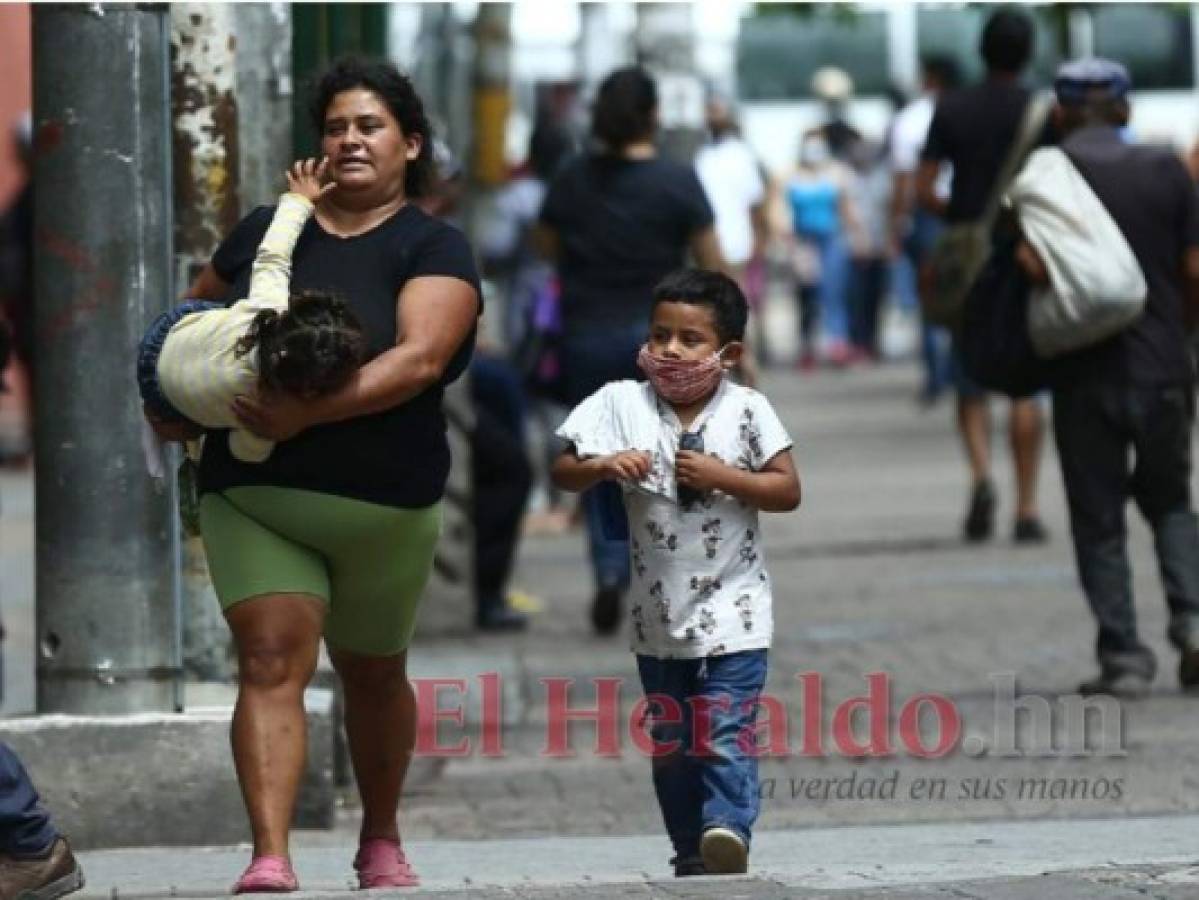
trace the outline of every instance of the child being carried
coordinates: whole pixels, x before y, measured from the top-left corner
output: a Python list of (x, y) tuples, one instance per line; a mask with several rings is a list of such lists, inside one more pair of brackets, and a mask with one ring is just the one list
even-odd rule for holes
[(137, 358), (137, 380), (147, 417), (161, 423), (191, 422), (208, 429), (232, 429), (229, 438), (231, 454), (245, 462), (262, 462), (270, 456), (275, 443), (247, 430), (232, 411), (235, 397), (276, 392), (309, 399), (337, 391), (346, 384), (365, 358), (365, 341), (360, 325), (344, 301), (328, 293), (308, 291), (294, 295), (290, 293), (291, 258), (296, 242), (320, 198), (335, 186), (334, 182), (323, 183), (328, 160), (296, 162), (286, 174), (289, 191), (283, 194), (253, 262), (249, 296), (231, 305), (190, 300), (159, 316), (142, 337)]

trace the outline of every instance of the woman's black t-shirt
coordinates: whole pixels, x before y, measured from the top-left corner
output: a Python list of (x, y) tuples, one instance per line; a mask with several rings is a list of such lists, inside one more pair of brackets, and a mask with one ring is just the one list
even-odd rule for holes
[(653, 288), (665, 275), (683, 265), (692, 235), (714, 223), (713, 212), (694, 169), (662, 158), (628, 159), (599, 155), (578, 157), (558, 174), (549, 187), (539, 219), (557, 232), (561, 249), (559, 264), (564, 324), (567, 333), (586, 333), (596, 328), (648, 322)]
[[(200, 468), (200, 491), (217, 491), (236, 486), (265, 485), (305, 489), (397, 507), (416, 508), (427, 506), (441, 499), (451, 463), (441, 403), (444, 387), (461, 375), (469, 363), (474, 343), (473, 330), (455, 355), (440, 382), (408, 402), (383, 412), (308, 429), (290, 440), (277, 444), (265, 463), (244, 463), (231, 456), (225, 432), (212, 432), (206, 440)], [(423, 276), (450, 276), (468, 282), (482, 298), (471, 248), (460, 231), (408, 204), (369, 232), (345, 239), (325, 232), (314, 218), (305, 225), (293, 253), (291, 290), (327, 290), (345, 299), (364, 327), (370, 359), (395, 346), (397, 334), (397, 298), (406, 281)], [(230, 283), (229, 301), (247, 296), (253, 259), (275, 209), (261, 206), (240, 222), (220, 246), (211, 261), (218, 275)]]

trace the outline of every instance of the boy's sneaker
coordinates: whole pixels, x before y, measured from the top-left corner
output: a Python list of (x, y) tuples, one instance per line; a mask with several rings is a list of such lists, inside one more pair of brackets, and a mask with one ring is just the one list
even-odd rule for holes
[(678, 878), (705, 875), (707, 872), (703, 860), (700, 856), (688, 856), (684, 857), (676, 856), (670, 861), (674, 868), (674, 876)]
[(75, 859), (66, 840), (59, 836), (42, 857), (16, 857), (0, 853), (0, 897), (18, 900), (56, 900), (83, 887), (84, 880), (81, 868)]
[(743, 874), (747, 871), (748, 855), (748, 847), (738, 834), (726, 827), (713, 827), (706, 830), (702, 836), (700, 850), (705, 871), (709, 874)]

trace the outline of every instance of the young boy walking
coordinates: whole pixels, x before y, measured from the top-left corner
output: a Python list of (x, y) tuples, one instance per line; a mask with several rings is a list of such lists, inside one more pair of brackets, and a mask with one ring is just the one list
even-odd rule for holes
[(577, 406), (557, 433), (570, 444), (552, 468), (555, 483), (564, 490), (583, 491), (606, 479), (622, 484), (630, 531), (632, 647), (653, 720), (653, 783), (674, 850), (675, 876), (746, 872), (752, 827), (759, 811), (757, 768), (751, 729), (765, 679), (772, 632), (772, 588), (765, 566), (758, 511), (792, 511), (800, 502), (800, 487), (787, 432), (763, 394), (731, 382), (725, 375), (740, 359), (747, 317), (747, 302), (735, 282), (720, 273), (686, 269), (670, 275), (655, 289), (648, 340), (637, 359), (649, 382), (611, 382)]

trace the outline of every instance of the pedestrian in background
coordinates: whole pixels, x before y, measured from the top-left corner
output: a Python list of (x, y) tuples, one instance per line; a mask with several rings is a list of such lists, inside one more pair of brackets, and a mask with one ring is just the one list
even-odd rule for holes
[[(552, 181), (541, 212), (538, 236), (543, 252), (557, 263), (561, 287), (562, 336), (560, 362), (563, 400), (576, 405), (608, 382), (639, 377), (635, 361), (645, 338), (654, 287), (666, 274), (680, 266), (689, 252), (703, 268), (721, 269), (725, 266), (714, 224), (714, 214), (694, 169), (660, 157), (655, 142), (658, 130), (658, 91), (652, 78), (641, 68), (631, 67), (614, 71), (601, 83), (593, 110), (592, 131), (599, 147), (567, 164)], [(630, 578), (627, 533), (619, 492), (611, 485), (601, 484), (582, 495), (596, 587), (590, 618), (597, 633), (610, 634), (618, 627)]]
[(55, 828), (18, 756), (6, 743), (0, 741), (0, 898), (16, 900), (56, 900), (83, 887), (84, 877), (67, 841)]
[[(988, 70), (985, 79), (977, 85), (939, 96), (917, 174), (917, 196), (924, 209), (950, 223), (966, 222), (980, 218), (1018, 133), (1032, 94), (1019, 80), (1032, 55), (1035, 35), (1032, 21), (1024, 11), (1003, 8), (990, 16), (981, 34), (980, 51)], [(993, 535), (997, 499), (991, 476), (990, 409), (987, 391), (966, 376), (955, 347), (954, 379), (957, 392), (957, 424), (969, 466), (972, 486), (962, 533), (968, 541), (985, 541)], [(1012, 537), (1018, 543), (1042, 543), (1048, 536), (1039, 516), (1037, 487), (1044, 432), (1042, 407), (1038, 398), (1011, 400), (1009, 418), (1010, 443), (1015, 472), (1016, 500)], [(943, 165), (953, 165), (951, 192), (947, 201), (936, 190)]]
[(876, 361), (879, 357), (879, 323), (883, 302), (889, 286), (890, 248), (888, 218), (892, 187), (890, 172), (883, 149), (876, 144), (863, 140), (855, 145), (851, 153), (851, 175), (849, 181), (849, 204), (854, 213), (848, 238), (851, 255), (851, 265), (848, 287), (849, 337), (851, 361)]
[[(941, 229), (941, 220), (916, 202), (915, 177), (938, 97), (958, 86), (959, 74), (957, 64), (948, 57), (929, 56), (922, 61), (922, 93), (899, 111), (890, 133), (890, 158), (893, 180), (891, 198), (890, 230), (893, 252), (904, 257), (910, 269), (909, 284), (913, 284)], [(952, 376), (949, 334), (944, 329), (927, 322), (921, 313), (920, 341), (924, 378), (919, 400), (924, 407), (934, 405), (950, 385)], [(946, 202), (950, 195), (952, 167), (946, 164), (940, 168), (933, 188), (940, 202)]]
[[(653, 782), (674, 853), (675, 876), (746, 872), (752, 828), (759, 810), (756, 755), (744, 744), (764, 684), (772, 632), (772, 592), (758, 518), (758, 510), (786, 512), (799, 506), (800, 488), (787, 433), (765, 396), (726, 378), (742, 352), (748, 306), (735, 281), (720, 273), (684, 269), (665, 278), (655, 291), (649, 335), (637, 358), (650, 383), (622, 380), (606, 385), (575, 408), (557, 434), (570, 444), (554, 466), (554, 479), (566, 490), (581, 491), (603, 482), (622, 485), (629, 511), (632, 570), (631, 641), (653, 722)], [(693, 712), (700, 705), (711, 713), (711, 731), (695, 735)]]
[(850, 192), (850, 174), (847, 168), (831, 156), (826, 139), (819, 132), (806, 134), (802, 139), (797, 169), (786, 182), (785, 194), (790, 211), (794, 242), (793, 263), (796, 276), (799, 311), (800, 349), (797, 366), (805, 370), (813, 369), (819, 360), (841, 367), (850, 361), (847, 295), (850, 264), (848, 234), (853, 226)]
[(1124, 66), (1105, 60), (1085, 60), (1064, 65), (1057, 75), (1055, 119), (1064, 138), (1061, 147), (1114, 220), (1133, 251), (1149, 289), (1142, 316), (1113, 337), (1060, 358), (1054, 374), (1054, 429), (1066, 491), (1079, 578), (1098, 626), (1097, 649), (1100, 675), (1080, 685), (1081, 692), (1133, 697), (1147, 694), (1157, 669), (1153, 651), (1138, 638), (1125, 526), (1125, 506), (1131, 496), (1151, 529), (1169, 611), (1168, 638), (1180, 654), (1178, 676), (1183, 689), (1199, 690), (1199, 530), (1191, 496), (1192, 444), (1195, 410), (1194, 363), (1187, 344), (1188, 331), (1199, 319), (1199, 202), (1185, 167), (1171, 151), (1126, 143), (1120, 132), (1131, 116), (1127, 95), (1132, 83)]

